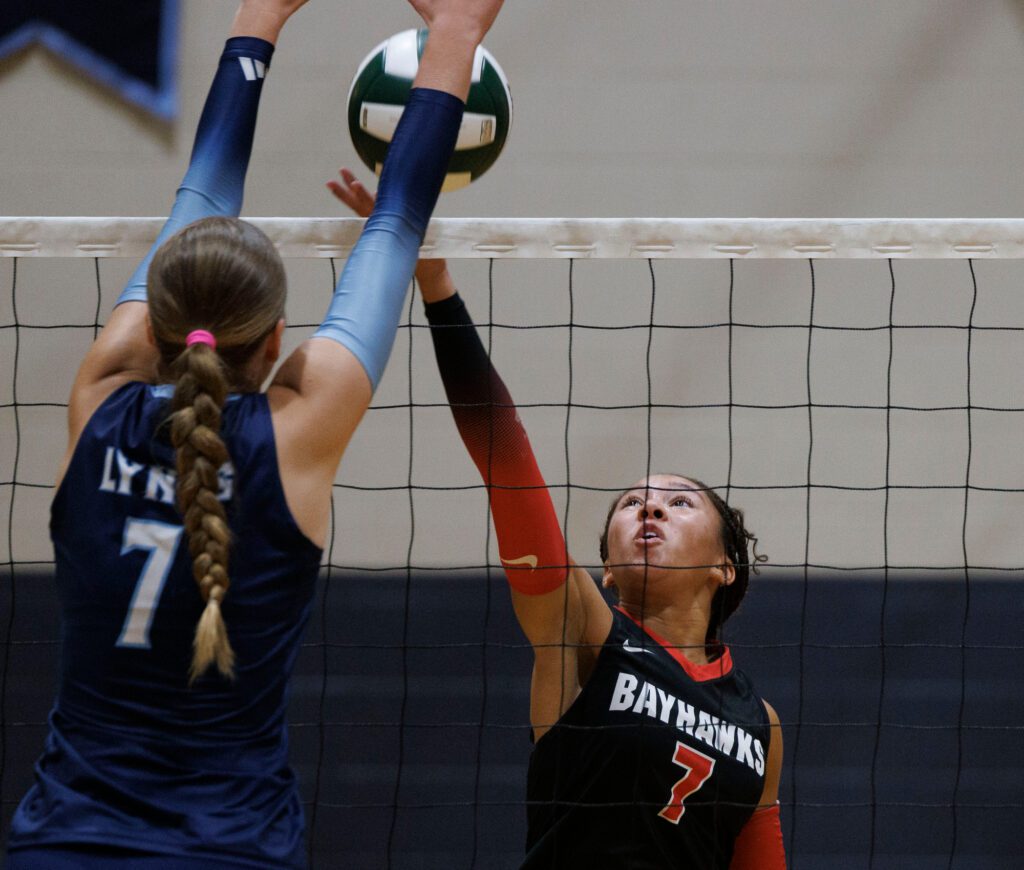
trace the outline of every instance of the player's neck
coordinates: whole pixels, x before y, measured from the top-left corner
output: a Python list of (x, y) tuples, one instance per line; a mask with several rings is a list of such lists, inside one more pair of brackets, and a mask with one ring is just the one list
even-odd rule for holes
[(697, 665), (709, 664), (709, 659), (705, 644), (709, 617), (710, 601), (703, 600), (706, 596), (695, 595), (679, 601), (678, 595), (673, 601), (663, 602), (652, 600), (650, 595), (645, 601), (623, 597), (619, 605), (643, 627), (671, 646), (677, 648), (686, 659)]

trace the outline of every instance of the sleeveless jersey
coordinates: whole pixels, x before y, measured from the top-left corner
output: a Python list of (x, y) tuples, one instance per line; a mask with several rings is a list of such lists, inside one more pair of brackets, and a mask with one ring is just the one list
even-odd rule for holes
[(627, 613), (615, 608), (611, 632), (580, 695), (552, 729), (537, 742), (529, 764), (527, 855), (523, 870), (569, 870), (587, 868), (642, 870), (728, 870), (736, 837), (756, 807), (763, 790), (770, 729), (766, 710), (745, 675), (733, 668), (728, 648), (710, 665), (694, 665), (639, 626)]
[(8, 849), (64, 844), (104, 844), (182, 858), (215, 856), (228, 864), (249, 867), (304, 867), (303, 820), (295, 777), (287, 762), (287, 685), (311, 606), (322, 551), (300, 532), (286, 504), (278, 469), (267, 396), (256, 393), (230, 397), (223, 412), (222, 434), (231, 459), (220, 471), (220, 492), (232, 534), (229, 567), (231, 586), (221, 608), (236, 658), (236, 679), (228, 682), (212, 668), (190, 688), (188, 676), (194, 630), (204, 605), (192, 572), (192, 561), (175, 502), (174, 456), (164, 423), (171, 388), (130, 382), (107, 399), (86, 425), (52, 506), (51, 527), (62, 616), (63, 648), (60, 686), (34, 785), (15, 813)]

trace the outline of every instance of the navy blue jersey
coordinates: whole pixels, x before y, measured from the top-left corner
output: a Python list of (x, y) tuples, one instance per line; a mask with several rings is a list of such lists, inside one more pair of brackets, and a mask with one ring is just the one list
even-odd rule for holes
[(220, 499), (225, 503), (232, 539), (229, 567), (231, 586), (221, 609), (236, 658), (236, 679), (228, 682), (213, 669), (189, 687), (192, 638), (203, 606), (175, 499), (174, 455), (164, 423), (171, 388), (130, 382), (107, 399), (86, 425), (52, 506), (51, 527), (64, 634), (61, 679), (44, 752), (36, 767), (36, 782), (15, 814), (8, 848), (97, 843), (173, 856), (217, 856), (245, 867), (304, 866), (303, 821), (295, 778), (287, 762), (287, 685), (311, 606), (322, 552), (298, 528), (286, 504), (278, 470), (273, 429), (265, 394), (232, 395), (224, 408), (222, 434), (232, 460), (221, 469)]
[(590, 677), (575, 702), (535, 746), (529, 766), (527, 855), (523, 868), (553, 870), (580, 868), (610, 870), (714, 870), (729, 868), (735, 838), (756, 807), (764, 787), (770, 728), (766, 710), (745, 675), (733, 668), (728, 650), (710, 665), (696, 666), (640, 627), (630, 616), (615, 608), (612, 628)]

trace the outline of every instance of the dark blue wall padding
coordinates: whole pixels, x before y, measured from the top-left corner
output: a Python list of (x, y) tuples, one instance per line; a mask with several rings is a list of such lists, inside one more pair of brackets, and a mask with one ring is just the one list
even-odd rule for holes
[[(963, 576), (884, 579), (852, 573), (837, 579), (757, 578), (727, 633), (735, 659), (779, 712), (785, 727), (786, 758), (781, 798), (791, 868), (802, 870), (867, 869), (874, 830), (874, 867), (929, 870), (950, 865), (961, 870), (1018, 870), (1024, 863), (1024, 583), (1014, 575), (971, 577), (969, 588)], [(392, 869), (516, 868), (525, 832), (522, 805), (528, 754), (528, 689), (531, 655), (516, 629), (503, 579), (464, 572), (423, 571), (414, 576), (333, 571), (321, 587), (321, 604), (310, 628), (293, 683), (291, 754), (303, 784), (316, 867), (384, 867), (389, 844)], [(0, 589), (0, 631), (8, 624), (14, 599), (11, 642), (0, 647), (5, 660), (3, 809), (5, 830), (15, 803), (28, 785), (54, 691), (58, 630), (52, 580), (45, 575), (19, 568), (12, 588)]]

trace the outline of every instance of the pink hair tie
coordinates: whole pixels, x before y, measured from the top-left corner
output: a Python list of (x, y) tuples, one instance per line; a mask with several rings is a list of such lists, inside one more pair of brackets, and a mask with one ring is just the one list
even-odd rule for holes
[(215, 349), (217, 344), (214, 335), (209, 331), (201, 329), (197, 329), (189, 333), (186, 339), (186, 347), (199, 343), (205, 344)]

